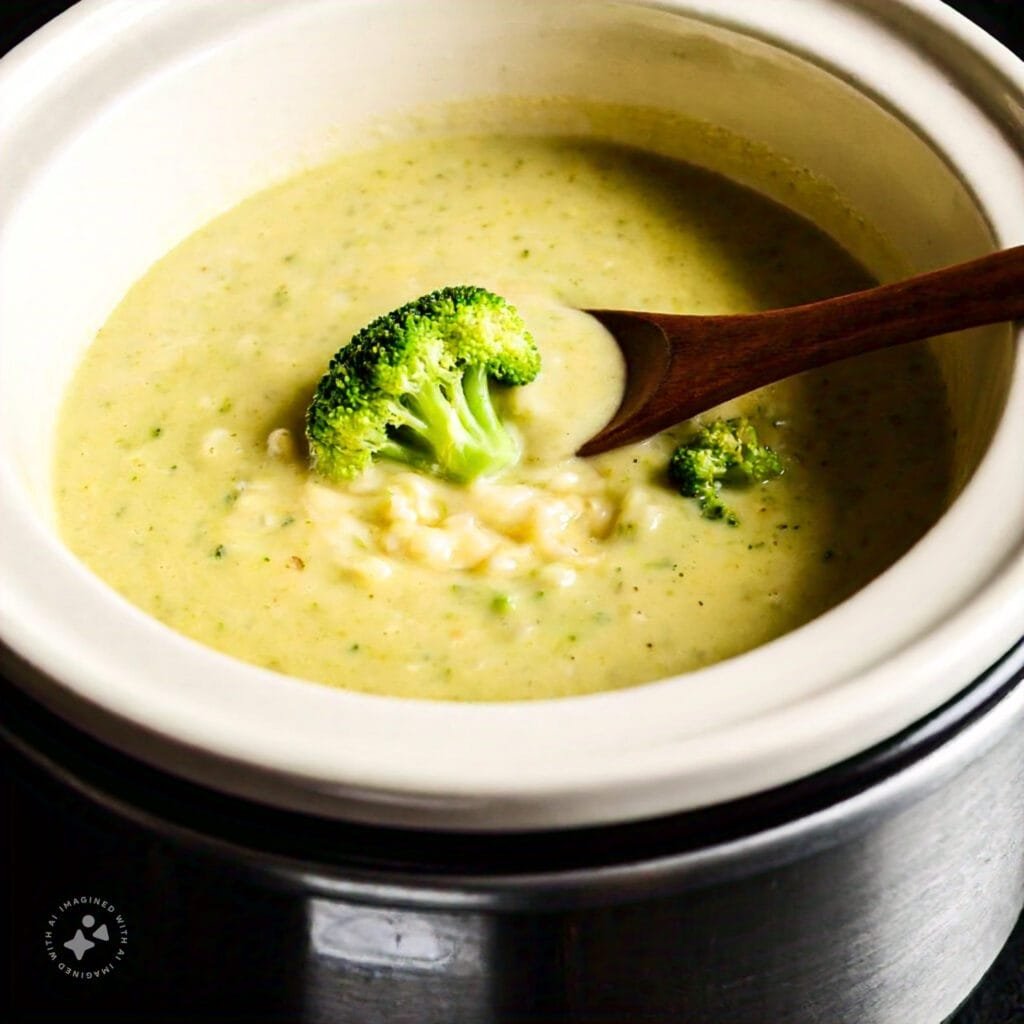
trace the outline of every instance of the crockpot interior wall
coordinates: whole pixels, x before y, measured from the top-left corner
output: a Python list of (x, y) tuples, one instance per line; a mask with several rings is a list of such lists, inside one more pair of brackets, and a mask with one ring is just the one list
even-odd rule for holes
[[(301, 2), (224, 5), (202, 2), (179, 15), (163, 14), (159, 41), (120, 45), (117, 36), (96, 36), (95, 59), (82, 62), (59, 107), (67, 123), (54, 125), (53, 138), (71, 138), (59, 147), (37, 133), (19, 140), (25, 165), (43, 169), (23, 193), (10, 181), (0, 246), (3, 434), (36, 504), (49, 509), (49, 451), (60, 394), (81, 352), (127, 287), (151, 262), (201, 223), (254, 190), (376, 132), (375, 119), (431, 103), (484, 94), (563, 95), (657, 107), (723, 126), (782, 155), (834, 187), (839, 202), (822, 200), (828, 190), (794, 200), (885, 277), (899, 264), (912, 271), (976, 255), (993, 245), (984, 220), (957, 177), (925, 142), (870, 98), (811, 64), (760, 41), (653, 9), (624, 10), (608, 3), (478, 5), (472, 25), (448, 32), (447, 3), (395, 3), (367, 29), (358, 3)], [(961, 436), (957, 480), (964, 481), (984, 451), (1005, 396), (989, 382), (1008, 378), (1009, 333), (996, 328), (987, 333), (997, 340), (964, 357), (962, 344), (938, 346)], [(742, 178), (743, 164), (723, 157), (721, 169)], [(406, 24), (402, 32), (381, 30), (384, 15)], [(338, 39), (355, 58), (336, 59)], [(857, 230), (858, 217), (875, 230)], [(79, 31), (96, 31), (85, 18)]]

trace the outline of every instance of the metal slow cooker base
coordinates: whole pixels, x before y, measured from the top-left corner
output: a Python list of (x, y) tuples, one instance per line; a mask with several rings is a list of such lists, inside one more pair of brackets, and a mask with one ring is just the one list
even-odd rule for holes
[[(13, 1020), (281, 1021), (326, 1024), (467, 1024), (528, 1021), (732, 1024), (940, 1024), (965, 998), (1004, 944), (1024, 901), (1024, 644), (947, 707), (886, 745), (801, 783), (722, 807), (634, 825), (540, 835), (450, 836), (343, 825), (261, 808), (164, 776), (92, 742), (7, 688), (4, 727), (9, 821), (20, 830), (10, 845)], [(115, 903), (127, 920), (126, 956), (108, 976), (85, 981), (65, 976), (45, 954), (42, 931), (61, 900), (91, 894)]]

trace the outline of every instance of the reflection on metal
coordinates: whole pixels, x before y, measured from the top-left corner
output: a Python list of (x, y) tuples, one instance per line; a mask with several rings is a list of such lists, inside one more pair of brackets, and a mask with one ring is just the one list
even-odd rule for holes
[(447, 974), (475, 973), (480, 968), (481, 934), (480, 920), (470, 915), (427, 914), (409, 910), (340, 903), (324, 899), (315, 899), (310, 902), (310, 943), (315, 955), (344, 961), (351, 965), (375, 968), (391, 968), (404, 972), (443, 972)]

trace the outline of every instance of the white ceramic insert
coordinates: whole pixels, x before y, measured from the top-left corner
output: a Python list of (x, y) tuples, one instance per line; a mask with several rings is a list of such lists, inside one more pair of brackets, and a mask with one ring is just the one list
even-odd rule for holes
[(894, 734), (966, 686), (1024, 633), (1024, 378), (1007, 325), (937, 344), (961, 438), (957, 459), (959, 494), (940, 523), (898, 564), (843, 605), (770, 645), (699, 672), (609, 694), (515, 705), (459, 705), (398, 700), (335, 691), (242, 664), (182, 638), (127, 604), (68, 554), (54, 531), (49, 496), (50, 449), (57, 405), (79, 355), (132, 281), (182, 237), (250, 192), (362, 140), (368, 126), (425, 104), (501, 94), (574, 97), (661, 107), (728, 127), (823, 177), (888, 240), (911, 271), (1024, 241), (1024, 68), (1016, 58), (937, 0), (666, 0), (662, 3), (567, 0), (85, 0), (0, 61), (0, 630), (10, 674), (43, 701), (97, 736), (164, 769), (276, 804), (383, 823), (447, 828), (531, 828), (626, 820), (710, 804), (780, 784), (836, 762)]

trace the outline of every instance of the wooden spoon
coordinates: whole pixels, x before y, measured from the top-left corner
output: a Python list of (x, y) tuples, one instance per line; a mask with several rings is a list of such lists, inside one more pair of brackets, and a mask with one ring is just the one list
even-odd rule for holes
[(577, 452), (586, 457), (645, 438), (727, 400), (802, 371), (875, 350), (970, 327), (1024, 317), (1024, 246), (1020, 246), (895, 283), (800, 306), (747, 315), (699, 316), (598, 309), (589, 311), (614, 335), (625, 357), (627, 376), (623, 400), (614, 418)]

